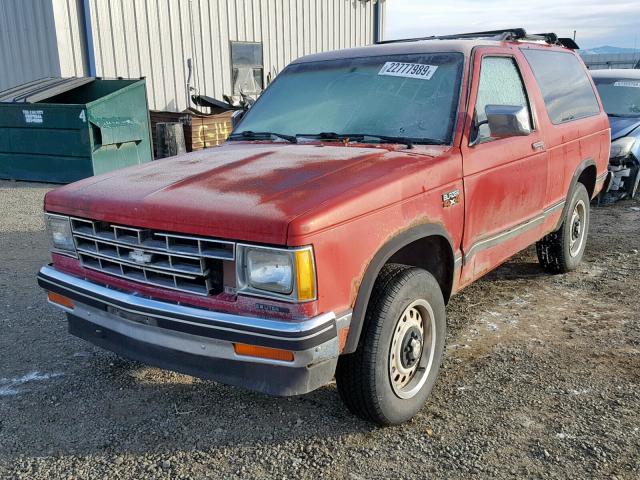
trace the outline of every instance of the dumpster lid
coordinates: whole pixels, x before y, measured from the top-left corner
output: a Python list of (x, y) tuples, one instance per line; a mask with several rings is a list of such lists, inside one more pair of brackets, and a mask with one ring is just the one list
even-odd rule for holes
[(96, 77), (72, 77), (68, 78), (56, 77), (47, 77), (17, 86), (11, 88), (0, 92), (0, 103), (35, 103), (68, 91), (94, 81)]

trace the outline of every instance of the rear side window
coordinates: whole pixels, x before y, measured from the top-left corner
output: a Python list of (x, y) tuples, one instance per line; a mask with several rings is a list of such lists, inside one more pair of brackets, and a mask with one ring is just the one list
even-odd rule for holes
[(535, 49), (522, 49), (523, 53), (531, 67), (538, 84), (542, 92), (549, 117), (553, 124), (559, 124), (598, 114), (600, 110), (595, 93), (584, 68), (574, 54), (554, 51), (546, 51)]

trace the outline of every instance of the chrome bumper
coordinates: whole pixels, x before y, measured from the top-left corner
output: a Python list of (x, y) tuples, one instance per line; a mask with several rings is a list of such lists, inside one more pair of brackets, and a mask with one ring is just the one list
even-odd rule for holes
[[(348, 326), (352, 314), (348, 313), (338, 318), (332, 312), (301, 321), (283, 321), (236, 315), (218, 312), (150, 299), (97, 284), (81, 278), (61, 272), (50, 266), (44, 266), (38, 274), (38, 284), (45, 289), (65, 296), (75, 301), (73, 310), (53, 303), (67, 312), (71, 333), (122, 355), (154, 365), (277, 395), (294, 395), (312, 390), (331, 380), (339, 353), (338, 329)], [(233, 346), (235, 342), (293, 351), (295, 359), (290, 362), (237, 355)]]

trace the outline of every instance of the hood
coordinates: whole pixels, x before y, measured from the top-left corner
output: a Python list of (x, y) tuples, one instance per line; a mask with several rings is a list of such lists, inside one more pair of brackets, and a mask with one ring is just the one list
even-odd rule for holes
[[(622, 137), (627, 136), (632, 133), (640, 127), (640, 116), (636, 117), (618, 117), (610, 116), (609, 119), (611, 130), (611, 139), (615, 140)], [(636, 133), (640, 134), (640, 131), (636, 132)]]
[[(353, 146), (313, 144), (228, 143), (221, 146), (92, 177), (49, 192), (45, 200), (45, 210), (69, 215), (167, 231), (276, 244), (286, 244), (288, 225), (293, 219), (346, 192), (352, 191), (364, 182), (382, 178), (389, 173), (390, 161), (396, 166), (398, 158), (412, 157), (382, 146)], [(444, 147), (434, 147), (439, 154)]]

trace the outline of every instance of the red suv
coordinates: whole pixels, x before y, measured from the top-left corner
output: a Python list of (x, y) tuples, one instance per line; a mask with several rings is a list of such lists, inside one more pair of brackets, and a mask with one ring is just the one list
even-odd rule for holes
[(316, 389), (336, 378), (338, 391), (352, 413), (381, 424), (396, 424), (418, 413), (434, 385), (443, 354), (446, 328), (445, 305), (452, 295), (534, 242), (542, 268), (554, 273), (569, 272), (580, 263), (587, 240), (590, 203), (606, 182), (610, 140), (608, 120), (581, 59), (551, 34), (529, 37), (522, 29), (398, 42), (306, 56), (289, 65), (244, 116), (225, 145), (90, 178), (49, 192), (44, 203), (52, 242), (52, 263), (39, 271), (39, 284), (48, 291), (49, 300), (67, 312), (70, 332), (99, 346), (143, 362), (271, 394), (296, 395)]

